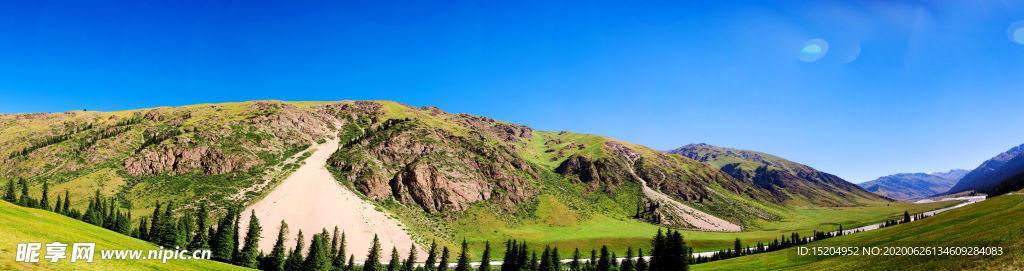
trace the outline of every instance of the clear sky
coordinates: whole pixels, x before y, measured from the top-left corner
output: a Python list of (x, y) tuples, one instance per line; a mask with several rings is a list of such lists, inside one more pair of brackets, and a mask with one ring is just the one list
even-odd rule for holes
[(785, 1), (731, 3), (672, 1), (480, 1), (413, 1), (409, 3), (386, 1), (158, 1), (114, 2), (72, 1), (10, 1), (0, 4), (0, 112), (54, 112), (85, 109), (107, 111), (152, 107), (266, 99), (291, 100), (381, 99), (493, 117), (546, 130), (563, 130), (604, 135), (664, 150), (696, 142), (769, 152), (859, 182), (894, 173), (972, 169), (987, 158), (1024, 142), (1024, 14), (1024, 3), (1011, 1)]

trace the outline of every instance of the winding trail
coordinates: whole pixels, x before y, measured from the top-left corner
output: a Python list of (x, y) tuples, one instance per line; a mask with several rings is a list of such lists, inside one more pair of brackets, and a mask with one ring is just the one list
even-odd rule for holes
[[(410, 247), (415, 243), (403, 225), (387, 213), (380, 211), (372, 204), (362, 199), (348, 189), (339, 184), (325, 166), (329, 157), (338, 149), (339, 143), (338, 138), (312, 147), (315, 151), (302, 165), (262, 199), (248, 206), (241, 214), (240, 225), (241, 233), (247, 230), (250, 214), (254, 210), (262, 228), (262, 237), (259, 243), (260, 250), (268, 254), (275, 243), (281, 220), (288, 222), (289, 229), (287, 247), (291, 248), (295, 246), (295, 238), (300, 229), (303, 233), (308, 247), (313, 234), (319, 233), (326, 228), (330, 233), (335, 226), (346, 233), (346, 254), (354, 254), (358, 257), (366, 255), (375, 233), (379, 236), (383, 253), (388, 255), (392, 247), (396, 247), (401, 255), (408, 255)], [(418, 255), (425, 255), (422, 248), (416, 245)]]

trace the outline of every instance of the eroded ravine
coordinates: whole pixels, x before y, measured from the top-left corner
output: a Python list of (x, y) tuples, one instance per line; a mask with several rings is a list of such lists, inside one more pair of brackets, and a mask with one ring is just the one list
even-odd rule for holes
[[(360, 256), (368, 251), (375, 233), (380, 237), (382, 250), (389, 251), (395, 246), (402, 255), (408, 255), (410, 246), (415, 242), (399, 221), (380, 211), (372, 204), (362, 199), (336, 181), (326, 167), (327, 160), (340, 144), (337, 138), (327, 142), (313, 146), (315, 152), (293, 173), (284, 180), (262, 199), (248, 206), (241, 214), (240, 227), (241, 232), (246, 231), (250, 215), (254, 209), (263, 230), (259, 244), (260, 250), (266, 253), (273, 247), (281, 220), (285, 220), (289, 227), (289, 237), (286, 245), (291, 249), (295, 244), (297, 232), (301, 229), (305, 238), (305, 244), (309, 244), (313, 234), (321, 232), (325, 227), (330, 233), (335, 226), (346, 233), (347, 254), (356, 254)], [(422, 249), (417, 245), (417, 255), (424, 255)]]

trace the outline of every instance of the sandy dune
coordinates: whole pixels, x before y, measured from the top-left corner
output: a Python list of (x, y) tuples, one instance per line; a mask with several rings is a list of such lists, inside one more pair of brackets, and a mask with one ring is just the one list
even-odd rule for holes
[[(287, 247), (294, 247), (296, 234), (300, 228), (307, 239), (304, 244), (309, 244), (313, 234), (321, 232), (326, 227), (330, 233), (335, 226), (347, 234), (347, 254), (355, 254), (357, 260), (363, 260), (371, 244), (374, 234), (378, 234), (382, 244), (382, 250), (387, 256), (394, 245), (402, 255), (408, 255), (410, 246), (414, 241), (398, 220), (389, 217), (387, 213), (376, 210), (375, 206), (365, 201), (348, 189), (339, 184), (325, 167), (326, 162), (330, 156), (338, 147), (337, 139), (325, 143), (311, 146), (317, 150), (306, 160), (304, 164), (288, 177), (263, 199), (247, 207), (243, 212), (240, 221), (241, 232), (245, 232), (253, 209), (264, 231), (258, 247), (268, 254), (275, 242), (280, 223), (283, 219), (288, 223), (290, 231)], [(424, 255), (423, 250), (417, 245), (418, 255)]]

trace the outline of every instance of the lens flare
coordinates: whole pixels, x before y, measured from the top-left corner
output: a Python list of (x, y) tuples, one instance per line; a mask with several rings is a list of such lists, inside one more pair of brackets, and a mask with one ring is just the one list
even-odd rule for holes
[(813, 39), (806, 42), (802, 49), (800, 50), (799, 59), (806, 62), (814, 62), (819, 60), (827, 54), (828, 50), (828, 46), (827, 42), (821, 39)]
[(1024, 45), (1024, 21), (1019, 21), (1010, 25), (1007, 31), (1008, 37), (1011, 41), (1015, 42), (1015, 43)]

